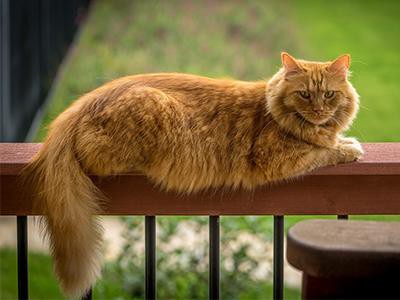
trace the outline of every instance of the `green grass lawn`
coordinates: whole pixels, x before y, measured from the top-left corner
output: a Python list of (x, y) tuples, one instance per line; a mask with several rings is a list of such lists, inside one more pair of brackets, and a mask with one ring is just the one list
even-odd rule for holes
[[(30, 299), (47, 299), (65, 299), (60, 292), (55, 278), (53, 274), (51, 261), (48, 255), (37, 253), (29, 253), (28, 261), (29, 265), (28, 275), (29, 277), (29, 295)], [(7, 249), (0, 249), (0, 299), (7, 300), (17, 299), (17, 268), (16, 253), (15, 249)], [(115, 275), (106, 267), (103, 273), (103, 277), (99, 282), (94, 291), (94, 297), (98, 299), (129, 299), (129, 297), (122, 288), (120, 284), (116, 280)]]

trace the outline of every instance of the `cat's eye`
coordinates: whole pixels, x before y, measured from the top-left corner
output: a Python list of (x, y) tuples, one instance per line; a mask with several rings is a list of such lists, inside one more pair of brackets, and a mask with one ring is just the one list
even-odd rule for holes
[(324, 97), (327, 99), (332, 98), (335, 94), (335, 92), (331, 90), (328, 90), (330, 91), (326, 91), (324, 94)]
[(310, 99), (311, 96), (309, 92), (304, 90), (300, 91), (298, 91), (299, 95), (304, 99)]

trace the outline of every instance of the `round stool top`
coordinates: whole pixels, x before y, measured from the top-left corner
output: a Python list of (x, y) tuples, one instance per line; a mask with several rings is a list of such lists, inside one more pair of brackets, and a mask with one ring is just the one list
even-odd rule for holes
[(400, 222), (349, 221), (343, 220), (307, 220), (298, 223), (289, 229), (287, 240), (287, 259), (291, 264), (309, 275), (319, 277), (346, 277), (379, 276), (386, 274), (398, 273), (400, 269)]

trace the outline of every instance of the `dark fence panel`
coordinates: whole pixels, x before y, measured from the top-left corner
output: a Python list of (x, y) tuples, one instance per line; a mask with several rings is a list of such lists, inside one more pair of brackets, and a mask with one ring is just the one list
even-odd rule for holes
[(1, 20), (0, 24), (1, 40), (1, 75), (0, 79), (1, 107), (1, 124), (0, 141), (23, 141), (26, 136), (37, 111), (44, 102), (56, 73), (57, 69), (69, 46), (88, 8), (89, 0), (33, 0), (29, 1), (15, 0), (1, 0)]

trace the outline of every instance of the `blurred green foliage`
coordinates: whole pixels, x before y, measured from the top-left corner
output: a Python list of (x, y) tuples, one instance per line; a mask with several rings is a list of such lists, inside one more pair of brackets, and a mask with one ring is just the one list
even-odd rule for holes
[[(157, 217), (157, 269), (158, 299), (207, 299), (208, 272), (207, 274), (208, 246), (207, 227), (208, 217)], [(267, 273), (260, 278), (252, 276), (252, 271), (258, 267), (262, 269), (266, 268), (263, 263), (269, 264), (272, 232), (272, 220), (268, 217), (221, 217), (221, 226), (222, 230), (221, 239), (221, 285), (222, 299), (271, 299), (272, 295), (271, 270), (267, 269)], [(125, 243), (120, 255), (116, 261), (108, 263), (104, 266), (102, 278), (97, 283), (94, 290), (94, 299), (143, 299), (144, 291), (144, 217), (123, 217), (125, 228), (123, 235)], [(29, 253), (29, 293), (31, 299), (65, 299), (61, 294), (52, 270), (51, 258), (47, 255), (36, 253)], [(17, 299), (17, 255), (15, 249), (0, 249), (0, 299)], [(185, 238), (177, 227), (194, 229), (195, 239), (199, 240), (191, 245), (197, 249), (189, 249), (178, 245), (172, 248), (167, 246), (174, 240)], [(399, 216), (370, 216), (356, 217), (352, 216), (351, 219), (377, 219), (390, 221), (399, 220)], [(300, 299), (300, 290), (285, 287), (285, 299)], [(298, 216), (285, 217), (285, 230), (305, 217)], [(321, 216), (325, 218), (335, 218), (332, 216)], [(241, 238), (237, 239), (244, 234), (246, 239)], [(253, 240), (259, 241), (256, 245)]]
[[(58, 284), (53, 274), (51, 260), (48, 255), (36, 253), (29, 253), (28, 261), (29, 265), (28, 275), (29, 277), (29, 298), (33, 300), (46, 299), (65, 299), (59, 290)], [(12, 300), (18, 298), (17, 289), (17, 255), (15, 249), (4, 248), (0, 250), (0, 299), (5, 300)], [(104, 267), (102, 278), (96, 286), (94, 293), (94, 297), (98, 299), (129, 299), (129, 297), (117, 280), (111, 264)]]
[[(208, 217), (157, 217), (157, 298), (162, 299), (208, 299)], [(270, 227), (266, 219), (255, 217), (245, 218), (221, 218), (222, 229), (221, 240), (221, 299), (269, 299), (272, 295), (271, 272), (272, 248), (269, 242), (271, 237), (269, 233)], [(139, 245), (143, 244), (144, 226), (142, 217), (125, 217), (124, 221), (126, 225), (124, 236), (126, 240), (125, 245), (116, 263), (115, 267), (125, 290), (132, 298), (144, 298), (143, 280), (144, 276), (144, 257)], [(288, 299), (299, 298), (300, 294), (297, 289), (286, 288), (285, 292)], [(261, 276), (257, 275), (257, 271), (266, 271)]]
[[(400, 123), (397, 118), (400, 111), (400, 95), (397, 84), (400, 73), (400, 27), (397, 20), (400, 15), (400, 1), (393, 0), (377, 1), (372, 0), (332, 1), (307, 0), (271, 1), (131, 1), (127, 0), (109, 1), (94, 1), (91, 13), (70, 55), (59, 74), (37, 141), (43, 140), (49, 123), (75, 99), (105, 82), (129, 74), (170, 71), (194, 73), (214, 77), (230, 77), (246, 80), (253, 80), (270, 77), (280, 67), (279, 52), (285, 50), (297, 57), (313, 60), (330, 60), (345, 52), (352, 53), (352, 80), (361, 96), (361, 110), (350, 133), (364, 141), (400, 141)], [(222, 220), (222, 247), (227, 247), (222, 258), (222, 292), (224, 298), (255, 299), (270, 298), (272, 294), (268, 273), (262, 280), (251, 278), (251, 272), (260, 262), (248, 256), (249, 246), (243, 245), (232, 251), (232, 242), (244, 231), (267, 243), (271, 239), (272, 223), (269, 217), (224, 218)], [(206, 239), (200, 248), (193, 252), (180, 249), (158, 251), (158, 264), (159, 298), (207, 298), (207, 270), (199, 267), (208, 256)], [(96, 286), (96, 290), (111, 298), (143, 297), (143, 252), (135, 248), (139, 239), (143, 239), (142, 223), (140, 218), (128, 218), (124, 220), (127, 227), (125, 249), (115, 264), (107, 266), (105, 279)], [(159, 247), (163, 247), (179, 234), (178, 227), (179, 222), (189, 222), (200, 232), (206, 228), (206, 218), (159, 218)], [(56, 298), (54, 279), (47, 283), (31, 283), (32, 288), (42, 287), (48, 290), (48, 295)], [(48, 258), (33, 256), (30, 262), (39, 261), (44, 265), (48, 264)], [(286, 227), (304, 218), (300, 217), (287, 217)], [(286, 289), (287, 298), (299, 298), (298, 292)], [(2, 284), (14, 284), (14, 278), (8, 282), (3, 275)], [(239, 266), (244, 264), (250, 269), (239, 272)], [(233, 266), (231, 270), (226, 261), (233, 258)], [(399, 217), (368, 217), (395, 220)], [(171, 266), (171, 257), (177, 259)], [(108, 289), (117, 292), (107, 294)], [(46, 271), (43, 276), (52, 276)], [(106, 280), (111, 285), (105, 288)]]

